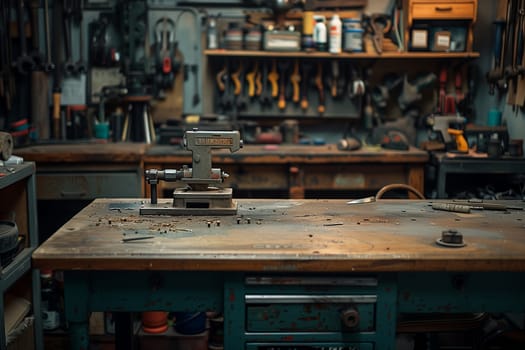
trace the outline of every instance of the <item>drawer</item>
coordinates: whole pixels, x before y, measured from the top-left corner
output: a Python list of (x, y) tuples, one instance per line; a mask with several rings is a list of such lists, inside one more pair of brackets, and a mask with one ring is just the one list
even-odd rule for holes
[(86, 172), (84, 173), (41, 173), (37, 175), (37, 199), (91, 199), (103, 197), (111, 198), (124, 197), (141, 197), (141, 178), (137, 172)]
[(374, 344), (362, 342), (358, 343), (326, 343), (310, 342), (308, 343), (248, 343), (246, 346), (246, 350), (315, 350), (327, 350), (331, 349), (344, 350), (374, 350)]
[(422, 19), (439, 20), (476, 19), (476, 7), (474, 2), (457, 3), (455, 2), (440, 2), (438, 3), (413, 3), (411, 9), (411, 15), (414, 20)]
[(265, 294), (259, 295), (249, 294), (245, 296), (246, 314), (246, 327), (248, 332), (367, 332), (375, 330), (375, 307), (377, 299), (377, 295), (349, 295), (301, 294), (291, 295)]

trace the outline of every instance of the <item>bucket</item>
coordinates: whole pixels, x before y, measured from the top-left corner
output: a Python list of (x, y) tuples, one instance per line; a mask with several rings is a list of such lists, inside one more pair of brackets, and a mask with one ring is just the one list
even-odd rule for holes
[(181, 334), (191, 335), (201, 333), (206, 330), (206, 321), (207, 317), (205, 312), (175, 312), (175, 323), (174, 327), (177, 332)]
[(153, 334), (164, 333), (168, 329), (168, 325), (167, 318), (168, 313), (164, 311), (148, 311), (142, 313), (142, 318), (143, 328), (144, 332)]

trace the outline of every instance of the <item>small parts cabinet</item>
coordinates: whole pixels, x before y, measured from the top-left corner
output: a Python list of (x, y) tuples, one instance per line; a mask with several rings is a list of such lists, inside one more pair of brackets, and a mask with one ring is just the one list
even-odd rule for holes
[[(276, 276), (249, 276), (244, 279), (244, 294), (242, 311), (243, 315), (237, 314), (244, 319), (245, 339), (245, 350), (281, 350), (304, 349), (313, 350), (330, 349), (353, 350), (370, 350), (381, 348), (381, 341), (390, 338), (390, 334), (395, 334), (395, 322), (383, 323), (378, 317), (383, 320), (389, 306), (385, 301), (390, 299), (395, 288), (384, 288), (382, 279), (375, 276), (352, 277), (338, 276)], [(384, 281), (387, 286), (389, 281)]]

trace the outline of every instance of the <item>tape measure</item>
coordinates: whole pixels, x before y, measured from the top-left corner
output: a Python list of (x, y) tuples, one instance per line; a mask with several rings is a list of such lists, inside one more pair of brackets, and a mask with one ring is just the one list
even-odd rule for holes
[(3, 132), (0, 132), (0, 159), (5, 161), (9, 159), (11, 156), (13, 149), (13, 140), (11, 134)]

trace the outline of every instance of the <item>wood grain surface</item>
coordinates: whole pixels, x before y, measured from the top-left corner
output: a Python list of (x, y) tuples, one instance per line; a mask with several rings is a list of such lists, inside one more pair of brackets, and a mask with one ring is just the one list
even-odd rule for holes
[[(37, 268), (97, 270), (168, 270), (340, 272), (389, 271), (525, 271), (525, 212), (521, 210), (494, 211), (473, 209), (469, 215), (433, 210), (431, 201), (383, 200), (373, 203), (350, 205), (340, 200), (238, 200), (239, 211), (237, 216), (140, 216), (139, 211), (143, 199), (97, 199), (61, 228), (32, 255)], [(448, 248), (435, 244), (442, 231), (454, 228), (463, 234), (466, 246), (462, 248)], [(123, 238), (153, 236), (149, 239), (123, 242)], [(514, 206), (525, 207), (524, 202), (512, 202)], [(168, 199), (161, 204), (172, 205)]]

